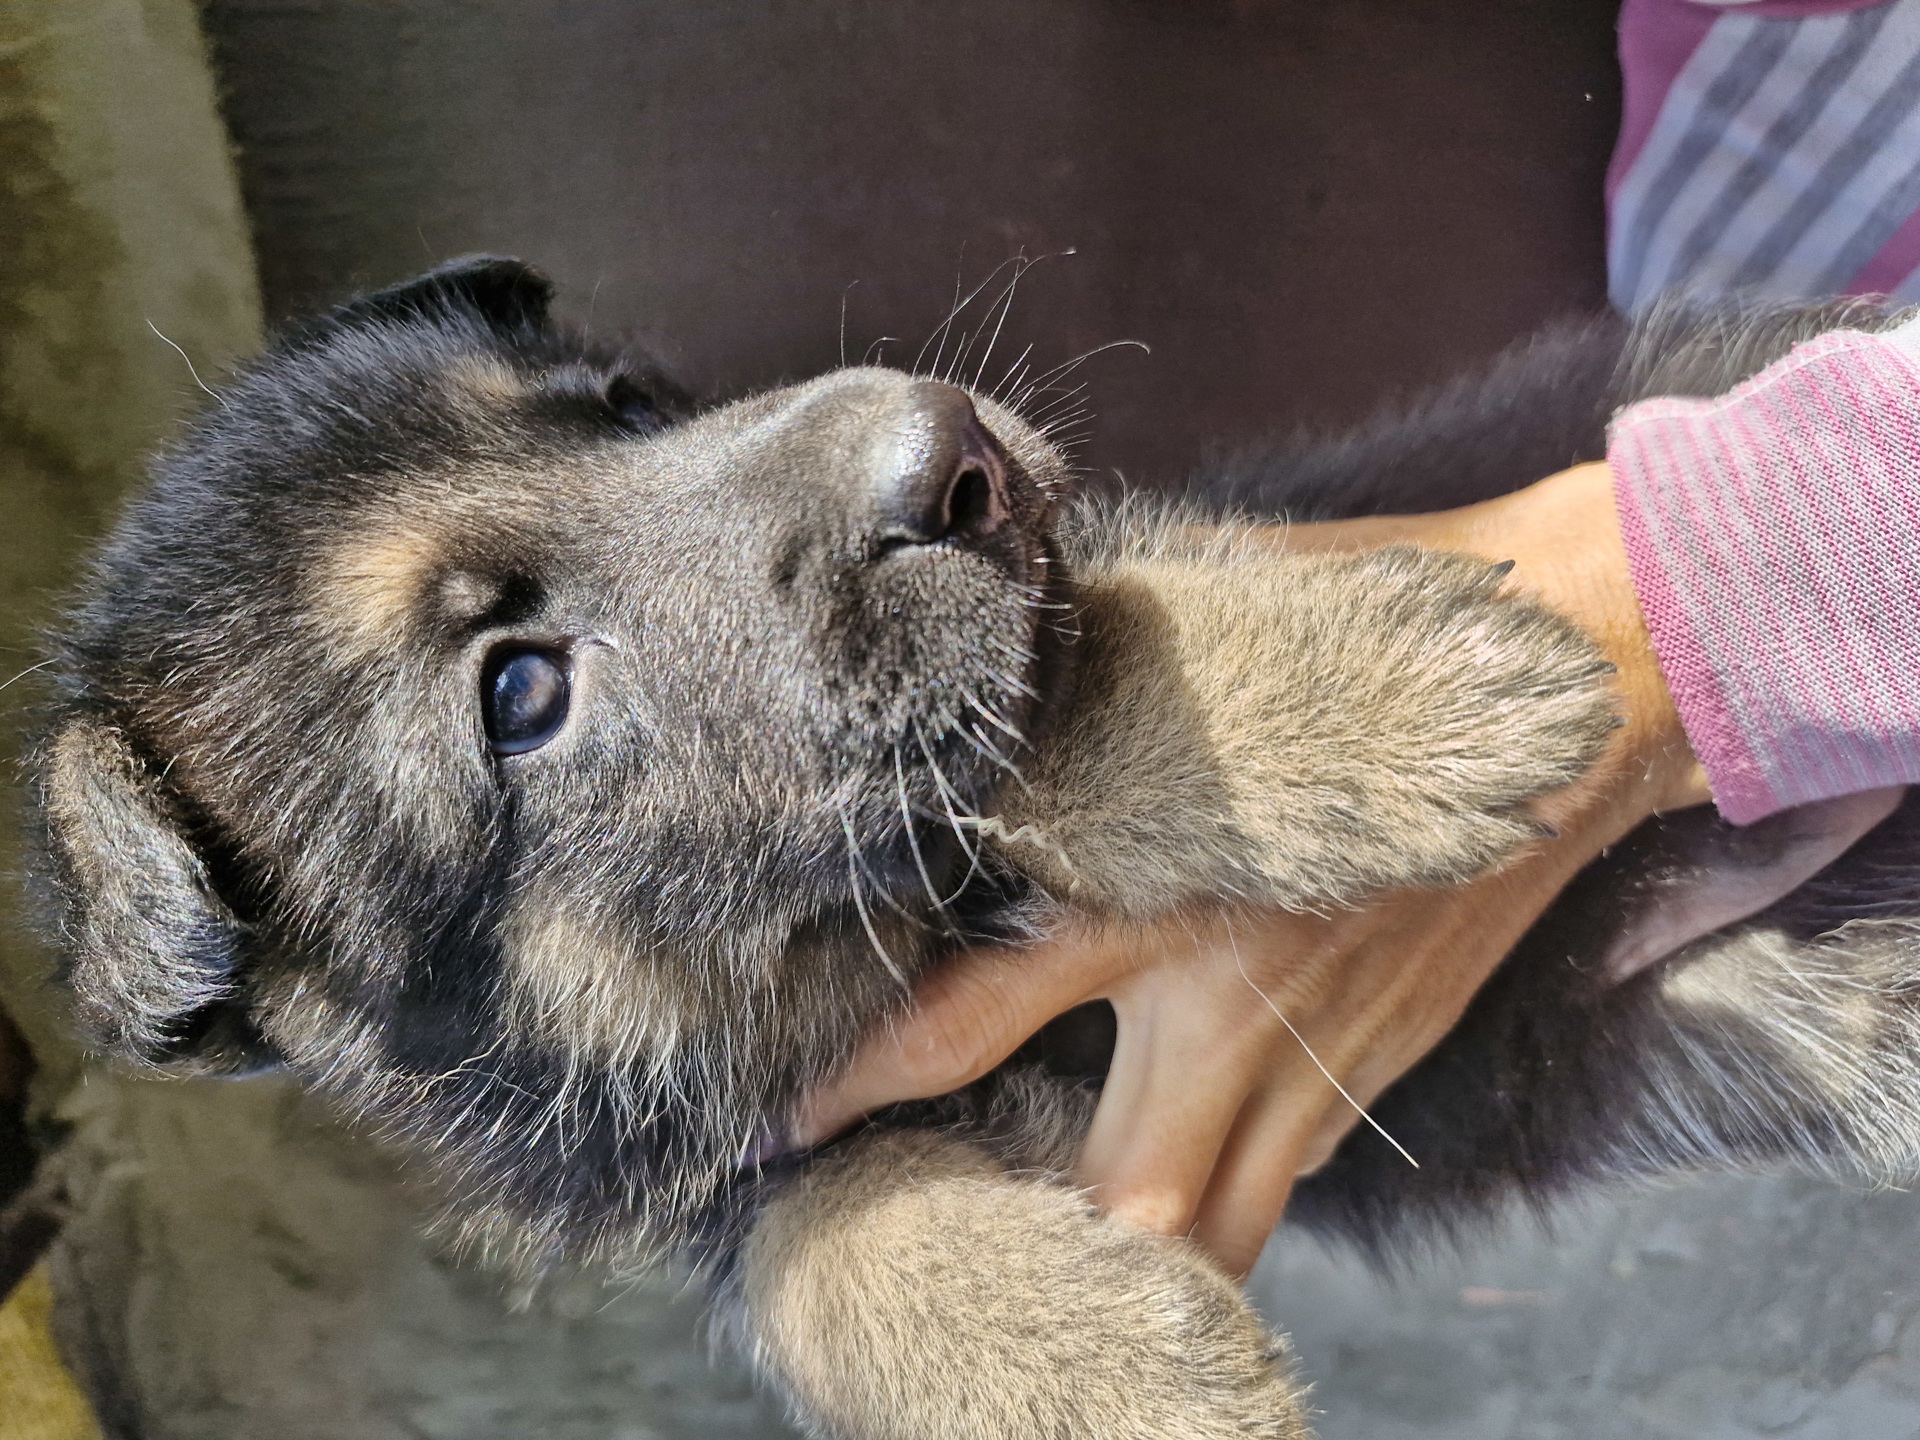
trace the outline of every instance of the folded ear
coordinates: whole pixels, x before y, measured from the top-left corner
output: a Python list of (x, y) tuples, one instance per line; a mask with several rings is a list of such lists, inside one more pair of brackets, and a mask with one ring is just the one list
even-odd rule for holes
[(350, 325), (365, 320), (435, 318), (452, 313), (476, 316), (506, 335), (532, 335), (545, 326), (554, 286), (544, 274), (519, 260), (508, 257), (477, 255), (452, 260), (409, 280), (349, 301), (326, 318), (329, 325)]
[(66, 969), (82, 1025), (101, 1048), (141, 1063), (200, 1072), (235, 1073), (273, 1062), (234, 996), (246, 939), (244, 928), (215, 892), (205, 864), (170, 813), (162, 792), (117, 730), (89, 718), (65, 723), (43, 751), (40, 792), (60, 905)]

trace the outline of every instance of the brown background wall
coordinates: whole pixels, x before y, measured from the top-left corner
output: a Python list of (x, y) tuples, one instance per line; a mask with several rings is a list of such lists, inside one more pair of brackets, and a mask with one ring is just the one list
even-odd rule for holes
[(1085, 368), (1099, 415), (1090, 463), (1148, 479), (1179, 475), (1210, 442), (1355, 415), (1384, 390), (1441, 376), (1554, 315), (1603, 303), (1601, 181), (1619, 115), (1610, 0), (738, 0), (691, 4), (670, 0), (383, 0), (321, 5), (289, 0), (214, 0), (206, 10), (256, 235), (268, 315), (285, 316), (470, 249), (520, 253), (557, 274), (567, 316), (656, 341), (698, 386), (725, 392), (834, 364), (843, 292), (851, 354), (881, 334), (908, 337), (888, 355), (903, 360), (943, 316), (957, 273), (976, 278), (1010, 255), (1077, 251), (1028, 277), (999, 353), (1033, 340), (1049, 364), (1122, 337), (1153, 347), (1105, 355)]

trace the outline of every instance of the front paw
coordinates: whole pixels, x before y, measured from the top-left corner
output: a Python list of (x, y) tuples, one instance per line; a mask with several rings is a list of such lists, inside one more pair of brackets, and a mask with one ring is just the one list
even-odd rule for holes
[(1182, 551), (1176, 538), (1100, 559), (1082, 571), (1081, 633), (1071, 702), (982, 827), (1015, 863), (1061, 900), (1093, 912), (1141, 920), (1191, 903), (1229, 901), (1303, 909), (1351, 903), (1384, 889), (1458, 882), (1499, 864), (1540, 833), (1528, 803), (1579, 778), (1616, 724), (1601, 654), (1576, 626), (1524, 598), (1501, 592), (1504, 570), (1464, 556), (1400, 548), (1352, 556), (1286, 553), (1240, 539)]
[(919, 1131), (859, 1139), (798, 1178), (762, 1211), (742, 1255), (743, 1328), (757, 1362), (783, 1385), (812, 1434), (851, 1440), (1310, 1440), (1284, 1343), (1265, 1329), (1241, 1292), (1194, 1249), (1110, 1220), (1063, 1184), (1005, 1173), (983, 1150)]

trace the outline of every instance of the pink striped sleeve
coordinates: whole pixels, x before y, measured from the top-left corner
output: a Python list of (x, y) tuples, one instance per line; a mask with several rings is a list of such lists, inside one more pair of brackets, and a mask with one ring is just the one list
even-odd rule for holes
[(1614, 422), (1609, 451), (1628, 559), (1660, 662), (1723, 815), (1746, 824), (1781, 809), (1878, 786), (1920, 782), (1920, 373), (1920, 332), (1910, 325), (1884, 336), (1842, 331), (1811, 341), (1727, 396), (1714, 400), (1654, 400), (1629, 407)]

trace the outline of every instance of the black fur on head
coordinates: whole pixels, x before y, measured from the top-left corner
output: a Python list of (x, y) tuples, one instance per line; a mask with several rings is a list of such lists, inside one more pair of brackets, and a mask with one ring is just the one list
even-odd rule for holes
[(475, 1224), (534, 1252), (635, 1253), (710, 1216), (769, 1119), (890, 1006), (953, 933), (957, 895), (984, 884), (965, 825), (999, 781), (1038, 691), (1055, 681), (1046, 612), (1059, 577), (1047, 525), (1066, 467), (1040, 434), (988, 399), (896, 372), (857, 368), (699, 413), (656, 372), (559, 333), (546, 322), (547, 280), (515, 261), (480, 257), (356, 301), (291, 335), (239, 375), (169, 454), (119, 526), (63, 640), (59, 715), (40, 751), (38, 779), (79, 1008), (103, 1047), (151, 1064), (220, 1071), (278, 1057), (354, 1113), (437, 1155)]

